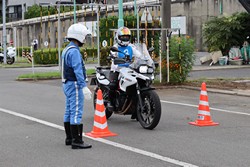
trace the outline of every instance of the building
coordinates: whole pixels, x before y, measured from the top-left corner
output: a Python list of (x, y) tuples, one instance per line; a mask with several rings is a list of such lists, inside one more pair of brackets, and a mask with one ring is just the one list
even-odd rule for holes
[[(23, 0), (6, 0), (6, 14), (7, 22), (17, 21), (20, 20), (24, 19), (24, 14), (28, 9), (31, 6), (35, 4), (56, 4), (59, 0)], [(93, 0), (76, 0), (77, 5), (78, 4), (87, 3), (92, 3)], [(73, 0), (61, 0), (62, 3), (69, 2), (73, 3)], [(1, 4), (1, 8), (0, 10), (2, 14), (2, 0), (0, 0)]]

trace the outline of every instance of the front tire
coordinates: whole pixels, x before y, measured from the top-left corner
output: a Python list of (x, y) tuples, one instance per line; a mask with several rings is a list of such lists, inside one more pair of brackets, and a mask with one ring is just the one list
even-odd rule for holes
[(155, 128), (158, 124), (160, 120), (161, 116), (161, 105), (159, 97), (155, 91), (151, 90), (147, 91), (145, 91), (141, 93), (142, 104), (143, 106), (143, 110), (142, 110), (138, 100), (137, 107), (137, 118), (143, 128), (151, 130)]
[(15, 62), (15, 58), (13, 57), (11, 58), (7, 58), (7, 59), (6, 63), (10, 65), (14, 63)]
[[(103, 101), (105, 108), (105, 110), (106, 118), (109, 119), (113, 113), (114, 112), (112, 112), (107, 109), (107, 105), (109, 94), (108, 96), (109, 91), (107, 89), (103, 89), (101, 88), (103, 96)], [(94, 103), (94, 108), (95, 110), (96, 106), (97, 93), (99, 89), (99, 87), (96, 87), (94, 92), (93, 105)]]

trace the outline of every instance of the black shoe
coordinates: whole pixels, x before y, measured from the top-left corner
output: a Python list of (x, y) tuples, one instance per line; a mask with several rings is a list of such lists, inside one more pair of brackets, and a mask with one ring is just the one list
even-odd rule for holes
[(70, 128), (70, 122), (64, 122), (65, 133), (66, 133), (65, 145), (71, 145), (72, 141), (72, 138)]
[(84, 143), (85, 142), (80, 142), (72, 141), (71, 148), (74, 149), (87, 149), (92, 147), (92, 145)]
[(92, 145), (84, 143), (84, 141), (82, 139), (82, 125), (70, 125), (71, 132), (72, 136), (72, 141), (71, 145), (72, 149), (84, 149), (91, 148), (92, 146)]

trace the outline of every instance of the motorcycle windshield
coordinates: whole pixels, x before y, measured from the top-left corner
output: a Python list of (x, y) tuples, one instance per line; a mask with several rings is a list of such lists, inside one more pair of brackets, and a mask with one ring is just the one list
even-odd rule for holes
[(148, 65), (146, 66), (153, 67), (155, 69), (154, 61), (152, 59), (149, 53), (145, 43), (141, 43), (143, 44), (137, 44), (135, 45), (137, 50), (140, 52), (141, 56), (139, 57), (134, 57), (134, 60), (133, 63), (129, 66), (135, 69), (139, 68), (139, 66), (144, 65)]

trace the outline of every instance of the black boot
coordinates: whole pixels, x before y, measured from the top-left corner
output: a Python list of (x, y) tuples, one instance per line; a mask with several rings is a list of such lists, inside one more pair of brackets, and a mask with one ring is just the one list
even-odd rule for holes
[(85, 145), (85, 147), (87, 147), (91, 148), (92, 146), (88, 144), (84, 143), (84, 141), (82, 139), (83, 128), (83, 124), (79, 124), (78, 127), (79, 137), (79, 141)]
[(84, 124), (79, 124), (78, 127), (79, 138), (83, 143), (82, 139), (83, 125)]
[[(71, 142), (72, 149), (85, 149), (90, 148), (93, 146), (85, 143), (84, 143), (81, 136), (82, 136), (82, 128), (79, 126), (81, 125), (70, 125), (72, 137), (72, 144)], [(81, 130), (81, 133), (80, 131)]]
[(70, 128), (70, 122), (64, 122), (65, 133), (66, 133), (65, 145), (71, 145), (72, 139)]

